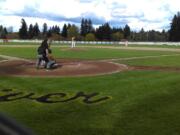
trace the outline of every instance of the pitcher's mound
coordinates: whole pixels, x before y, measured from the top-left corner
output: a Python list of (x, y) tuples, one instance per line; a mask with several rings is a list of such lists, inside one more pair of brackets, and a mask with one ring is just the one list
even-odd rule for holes
[(0, 63), (0, 75), (7, 76), (45, 76), (43, 77), (49, 76), (53, 77), (75, 76), (91, 76), (98, 75), (109, 74), (122, 71), (125, 70), (127, 70), (127, 66), (122, 64), (118, 64), (110, 62), (90, 61), (74, 61), (70, 60), (58, 61), (58, 68), (50, 70), (43, 69), (36, 69), (35, 66), (35, 61), (29, 62), (18, 60), (15, 60), (11, 61), (7, 61)]

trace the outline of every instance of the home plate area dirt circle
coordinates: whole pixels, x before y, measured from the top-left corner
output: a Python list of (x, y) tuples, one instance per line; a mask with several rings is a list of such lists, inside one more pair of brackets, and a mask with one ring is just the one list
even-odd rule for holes
[(78, 76), (92, 76), (99, 75), (110, 74), (126, 70), (128, 69), (126, 65), (114, 63), (112, 62), (94, 61), (90, 61), (70, 60), (57, 60), (58, 66), (58, 68), (50, 70), (47, 70), (43, 68), (37, 69), (36, 69), (35, 65), (36, 61), (32, 61), (16, 60), (9, 60), (0, 63), (0, 75), (3, 76), (34, 76), (47, 77), (47, 76), (51, 77)]

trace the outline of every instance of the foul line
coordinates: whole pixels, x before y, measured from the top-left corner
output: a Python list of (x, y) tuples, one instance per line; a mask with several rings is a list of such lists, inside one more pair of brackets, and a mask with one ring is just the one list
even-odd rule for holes
[(112, 61), (125, 60), (133, 60), (140, 59), (153, 58), (163, 57), (174, 56), (179, 56), (180, 54), (172, 54), (170, 55), (163, 55), (153, 56), (149, 56), (135, 57), (124, 58), (110, 59), (101, 60), (99, 61), (106, 62)]
[(3, 62), (11, 60), (20, 60), (29, 62), (33, 62), (30, 60), (26, 59), (12, 56), (4, 55), (0, 55), (0, 57), (5, 59), (7, 60), (3, 60), (0, 62)]

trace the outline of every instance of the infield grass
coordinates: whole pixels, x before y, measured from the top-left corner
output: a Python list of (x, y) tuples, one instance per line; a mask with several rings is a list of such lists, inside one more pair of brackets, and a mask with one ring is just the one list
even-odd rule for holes
[(155, 66), (170, 67), (180, 67), (180, 55), (176, 55), (178, 56), (165, 56), (163, 57), (159, 56), (161, 57), (147, 58), (143, 58), (128, 60), (120, 60), (117, 62), (121, 63), (134, 66)]
[[(145, 51), (137, 50), (124, 50), (118, 49), (100, 48), (88, 48), (85, 47), (75, 48), (80, 50), (72, 50), (71, 48), (67, 47), (52, 47), (53, 55), (57, 58), (62, 58), (81, 59), (105, 59), (120, 58), (133, 57), (152, 56), (156, 56), (168, 54), (168, 55), (173, 54), (177, 54), (177, 52), (160, 51), (156, 51), (144, 50)], [(20, 57), (32, 59), (35, 59), (37, 56), (37, 46), (33, 46), (35, 47), (0, 47), (0, 54), (5, 55)]]

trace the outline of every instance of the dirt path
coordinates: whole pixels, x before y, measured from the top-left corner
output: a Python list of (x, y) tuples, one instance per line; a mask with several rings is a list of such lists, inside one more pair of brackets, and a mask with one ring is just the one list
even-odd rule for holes
[(57, 62), (59, 65), (57, 69), (49, 70), (43, 69), (45, 68), (37, 69), (35, 67), (35, 61), (34, 61), (31, 63), (21, 60), (13, 60), (9, 61), (6, 61), (2, 63), (0, 63), (0, 75), (3, 76), (28, 76), (51, 77), (56, 77), (75, 76), (89, 76), (102, 75), (115, 73), (126, 70), (128, 69), (126, 65), (109, 62), (89, 61), (68, 61), (70, 60), (64, 61), (58, 60)]
[[(180, 68), (176, 67), (170, 67), (150, 66), (128, 66), (123, 64), (119, 64), (115, 61), (124, 60), (144, 59), (151, 58), (163, 57), (174, 56), (179, 56), (180, 54), (171, 54), (169, 55), (149, 56), (136, 57), (122, 58), (115, 59), (97, 60), (92, 61), (84, 60), (78, 60), (60, 59), (56, 62), (60, 65), (59, 66), (58, 68), (53, 70), (39, 69), (37, 70), (35, 67), (35, 60), (30, 60), (22, 58), (15, 57), (4, 55), (0, 55), (0, 57), (4, 59), (0, 61), (0, 75), (3, 76), (20, 76), (27, 77), (25, 76), (32, 77), (63, 77), (88, 76), (105, 75), (124, 71), (135, 70), (145, 70), (166, 71), (175, 71), (180, 72)], [(96, 46), (92, 46), (95, 48), (104, 48), (119, 49), (136, 50), (140, 50), (167, 51), (180, 52), (180, 49), (162, 48), (157, 48), (137, 47), (122, 47)], [(76, 51), (80, 51), (78, 50), (76, 49)]]

